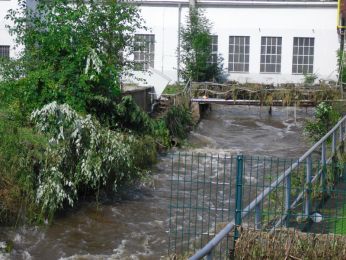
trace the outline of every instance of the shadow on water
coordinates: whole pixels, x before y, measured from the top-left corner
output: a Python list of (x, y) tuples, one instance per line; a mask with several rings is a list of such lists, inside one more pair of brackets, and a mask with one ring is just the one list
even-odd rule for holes
[[(96, 207), (95, 203), (82, 203), (78, 210), (71, 211), (56, 219), (52, 225), (44, 227), (23, 227), (15, 229), (1, 229), (0, 234), (0, 241), (11, 240), (14, 244), (14, 249), (11, 255), (4, 255), (0, 257), (6, 259), (130, 259), (159, 259), (167, 255), (170, 191), (171, 187), (169, 182), (172, 162), (169, 155), (161, 155), (157, 164), (153, 168), (153, 177), (150, 185), (141, 189), (132, 191), (124, 199)], [(179, 152), (224, 155), (241, 153), (254, 155), (296, 158), (308, 148), (307, 144), (302, 135), (302, 130), (304, 119), (312, 114), (312, 109), (298, 109), (294, 119), (294, 108), (286, 108), (274, 107), (270, 117), (267, 108), (240, 106), (214, 106), (211, 112), (206, 116), (189, 136), (190, 147), (183, 150), (175, 150)]]

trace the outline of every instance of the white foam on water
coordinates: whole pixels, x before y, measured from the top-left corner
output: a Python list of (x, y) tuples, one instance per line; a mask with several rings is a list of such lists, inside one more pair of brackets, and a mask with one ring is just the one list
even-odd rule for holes
[[(232, 154), (236, 154), (240, 152), (242, 150), (235, 148), (230, 149), (214, 148), (209, 147), (206, 147), (202, 148), (198, 148), (192, 149), (187, 151), (187, 153), (191, 153), (205, 155), (205, 153), (208, 159), (208, 156), (218, 154), (220, 159), (223, 159), (224, 156), (229, 156)], [(216, 157), (217, 159), (217, 156)]]
[(252, 184), (256, 184), (257, 183), (257, 179), (255, 177), (251, 176), (244, 176), (244, 177), (246, 181), (247, 182)]
[(7, 245), (7, 243), (5, 242), (1, 242), (0, 240), (0, 249), (5, 249)]
[(17, 233), (14, 237), (13, 240), (14, 242), (18, 243), (22, 242), (23, 239), (21, 235)]
[(4, 253), (0, 253), (0, 260), (10, 260), (11, 258), (10, 259), (10, 254)]
[(216, 145), (217, 144), (215, 140), (212, 138), (208, 136), (192, 131), (190, 134), (190, 136), (192, 136), (197, 139), (201, 142), (203, 143), (207, 143), (212, 145)]
[(115, 254), (111, 256), (117, 257), (121, 257), (124, 254), (126, 245), (126, 243), (129, 241), (124, 239), (121, 242), (121, 243), (117, 248), (113, 249), (113, 251)]
[(23, 251), (22, 254), (22, 259), (25, 260), (31, 260), (32, 258), (32, 257), (28, 251)]

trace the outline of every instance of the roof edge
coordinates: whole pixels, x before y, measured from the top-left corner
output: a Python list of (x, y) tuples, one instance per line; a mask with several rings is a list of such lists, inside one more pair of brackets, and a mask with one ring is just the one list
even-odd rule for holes
[[(233, 1), (223, 1), (221, 0), (217, 1), (201, 0), (197, 2), (197, 6), (204, 7), (283, 7), (314, 8), (318, 8), (322, 7), (326, 8), (337, 8), (337, 2), (325, 1), (303, 1), (305, 2), (297, 1)], [(134, 1), (130, 1), (136, 4), (143, 6), (181, 6), (188, 7), (190, 2), (181, 0), (173, 1), (167, 0), (169, 1), (161, 0), (147, 0), (141, 1), (136, 0)]]

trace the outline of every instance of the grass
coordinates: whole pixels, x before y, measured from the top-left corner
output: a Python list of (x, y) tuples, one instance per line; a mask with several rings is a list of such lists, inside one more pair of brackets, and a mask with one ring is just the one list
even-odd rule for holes
[(345, 259), (346, 251), (346, 236), (343, 236), (331, 234), (309, 234), (290, 229), (285, 229), (279, 230), (272, 234), (265, 232), (257, 231), (247, 229), (249, 230), (243, 230), (240, 237), (237, 241), (235, 251), (236, 259), (247, 259), (251, 260), (260, 259)]
[(173, 94), (177, 94), (183, 91), (184, 87), (183, 85), (179, 85), (175, 84), (176, 85), (168, 85), (163, 92), (163, 94), (169, 94), (169, 95)]

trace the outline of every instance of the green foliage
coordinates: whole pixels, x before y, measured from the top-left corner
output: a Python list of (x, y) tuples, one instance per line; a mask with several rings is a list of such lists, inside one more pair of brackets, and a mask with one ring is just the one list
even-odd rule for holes
[(49, 145), (46, 152), (46, 159), (43, 164), (40, 171), (37, 192), (37, 200), (44, 213), (51, 217), (58, 210), (63, 208), (66, 205), (73, 206), (78, 197), (80, 191), (83, 190), (94, 192), (102, 188), (116, 190), (119, 185), (125, 183), (129, 183), (138, 179), (142, 173), (139, 167), (144, 160), (139, 157), (138, 151), (133, 147), (137, 147), (142, 152), (141, 156), (145, 157), (149, 154), (147, 163), (154, 161), (153, 154), (155, 147), (151, 146), (146, 138), (140, 141), (130, 134), (126, 134), (109, 130), (103, 127), (89, 116), (84, 117), (80, 116), (67, 105), (58, 105), (55, 101), (45, 106), (40, 110), (33, 111), (31, 118), (35, 123), (38, 130), (49, 138)]
[(137, 8), (133, 5), (111, 1), (76, 1), (72, 2), (63, 0), (37, 1), (37, 8), (33, 10), (27, 8), (24, 0), (20, 0), (19, 11), (11, 10), (7, 17), (13, 24), (9, 31), (15, 36), (18, 44), (26, 47), (17, 60), (5, 60), (0, 63), (0, 98), (6, 111), (0, 111), (0, 223), (18, 221), (42, 221), (43, 217), (52, 217), (56, 211), (75, 204), (81, 193), (96, 194), (102, 189), (111, 192), (126, 184), (132, 184), (146, 175), (145, 169), (155, 162), (158, 148), (163, 149), (171, 147), (171, 137), (185, 138), (191, 120), (188, 110), (180, 108), (174, 108), (165, 119), (154, 120), (138, 107), (130, 96), (120, 97), (120, 79), (134, 65), (126, 57), (133, 52), (133, 35), (136, 30), (143, 28)]
[(175, 138), (184, 139), (186, 138), (188, 133), (190, 129), (193, 124), (191, 113), (188, 109), (182, 106), (174, 106), (170, 108), (165, 116), (164, 120), (166, 125), (169, 130), (170, 135)]
[(332, 106), (324, 102), (321, 102), (316, 108), (314, 119), (310, 120), (307, 121), (304, 130), (305, 134), (315, 142), (319, 140), (337, 123), (340, 118), (340, 114), (337, 112), (335, 110)]
[(346, 81), (346, 76), (345, 59), (345, 53), (340, 51), (337, 52), (337, 56), (339, 68), (338, 69), (339, 73), (338, 77), (339, 77), (340, 82), (345, 83)]
[(132, 142), (130, 143), (131, 147), (131, 151), (133, 152), (134, 158), (133, 160), (135, 165), (138, 169), (147, 168), (153, 165), (157, 160), (157, 154), (156, 145), (155, 141), (153, 137), (149, 135), (144, 135), (143, 137), (139, 138), (132, 139)]
[(179, 85), (178, 84), (174, 85), (170, 85), (166, 86), (166, 88), (164, 90), (163, 94), (176, 94), (182, 92), (184, 90), (184, 86), (183, 85)]
[(117, 121), (120, 127), (133, 130), (133, 131), (145, 133), (150, 132), (151, 126), (151, 119), (146, 112), (143, 111), (133, 100), (131, 96), (125, 96), (117, 106), (117, 117), (118, 117)]
[(318, 77), (317, 74), (313, 73), (307, 73), (305, 74), (304, 75), (304, 84), (309, 84), (309, 85), (313, 84)]
[(3, 82), (0, 92), (1, 97), (6, 97), (6, 101), (13, 107), (18, 107), (23, 114), (28, 115), (35, 108), (39, 108), (48, 103), (54, 101), (61, 103), (66, 103), (78, 111), (86, 113), (90, 105), (98, 96), (111, 101), (116, 101), (120, 92), (120, 79), (133, 65), (128, 56), (133, 52), (133, 35), (136, 30), (143, 28), (137, 7), (133, 5), (115, 1), (76, 1), (72, 3), (64, 0), (38, 1), (35, 10), (26, 7), (26, 1), (19, 0), (19, 10), (9, 10), (7, 18), (13, 25), (9, 27), (10, 33), (16, 37), (16, 43), (26, 47), (17, 60), (4, 62), (0, 67), (0, 71)]
[(181, 60), (183, 65), (181, 72), (183, 79), (186, 81), (190, 80), (195, 81), (204, 81), (219, 80), (222, 73), (222, 59), (217, 56), (217, 62), (213, 63), (212, 60), (212, 44), (211, 27), (210, 23), (201, 10), (196, 8), (191, 8), (186, 22), (186, 26), (181, 28)]
[(149, 119), (147, 134), (135, 135), (130, 131), (114, 131), (102, 126), (90, 116), (81, 116), (68, 105), (59, 105), (53, 102), (33, 112), (31, 118), (37, 132), (30, 128), (23, 128), (18, 121), (7, 112), (0, 112), (0, 162), (2, 166), (0, 170), (0, 223), (22, 220), (26, 222), (32, 221), (37, 222), (47, 217), (52, 218), (56, 211), (63, 209), (67, 206), (74, 206), (81, 193), (97, 194), (101, 189), (108, 192), (114, 192), (119, 188), (136, 182), (149, 173), (144, 170), (156, 162), (157, 150), (158, 143), (166, 147), (170, 147), (170, 139), (169, 132), (163, 120), (155, 120)]
[(153, 120), (151, 126), (151, 134), (158, 145), (158, 148), (165, 149), (171, 147), (171, 139), (170, 132), (166, 125), (165, 121), (161, 119), (156, 119), (158, 120)]
[(30, 128), (20, 127), (15, 118), (7, 111), (1, 109), (0, 114), (0, 179), (0, 223), (6, 223), (13, 224), (33, 221), (36, 222), (42, 220), (39, 209), (35, 202), (36, 198), (35, 191), (41, 163), (44, 159), (44, 152), (47, 141), (43, 136), (36, 133)]

